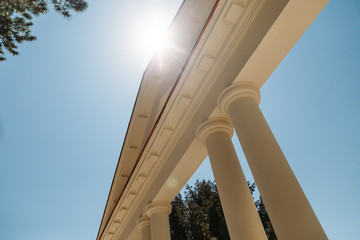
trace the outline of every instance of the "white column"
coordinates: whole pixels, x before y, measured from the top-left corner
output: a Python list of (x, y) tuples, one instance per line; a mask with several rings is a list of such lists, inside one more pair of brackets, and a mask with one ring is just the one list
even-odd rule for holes
[(233, 132), (233, 127), (228, 119), (221, 118), (217, 118), (208, 120), (200, 125), (197, 131), (197, 136), (200, 142), (205, 143), (207, 148), (212, 168), (219, 193), (220, 199), (228, 229), (231, 239), (238, 240), (266, 240), (267, 238), (253, 200), (247, 183), (231, 140)]
[(230, 86), (223, 91), (218, 100), (218, 104), (223, 111), (229, 114), (257, 185), (262, 197), (277, 236), (280, 239), (305, 240), (320, 240), (327, 239), (326, 235), (294, 174), (264, 117), (258, 106), (260, 99), (260, 93), (258, 88), (248, 83), (238, 83)]
[(151, 234), (150, 219), (147, 215), (140, 217), (136, 222), (137, 226), (141, 233), (141, 240), (151, 240)]
[(146, 214), (150, 217), (151, 227), (151, 239), (156, 240), (171, 240), (170, 228), (169, 223), (169, 215), (171, 212), (172, 206), (170, 202), (164, 201), (157, 201), (149, 204), (146, 208)]

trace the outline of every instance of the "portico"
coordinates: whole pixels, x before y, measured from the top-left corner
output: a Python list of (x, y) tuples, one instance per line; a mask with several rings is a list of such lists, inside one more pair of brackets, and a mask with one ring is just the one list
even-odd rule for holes
[[(173, 32), (175, 41), (181, 53), (169, 48), (169, 54), (161, 59), (154, 57), (144, 75), (112, 185), (97, 239), (114, 239), (170, 240), (168, 216), (171, 211), (170, 203), (208, 154), (209, 156), (231, 239), (267, 239), (254, 205), (239, 161), (231, 141), (234, 129), (239, 140), (276, 232), (279, 239), (327, 239), (323, 230), (302, 189), (259, 108), (260, 98), (260, 88), (280, 62), (327, 3), (327, 1), (293, 0), (287, 1), (264, 0), (216, 1), (194, 0), (184, 2), (177, 15), (169, 31)], [(166, 64), (159, 67), (159, 60)], [(186, 41), (182, 36), (187, 33)]]

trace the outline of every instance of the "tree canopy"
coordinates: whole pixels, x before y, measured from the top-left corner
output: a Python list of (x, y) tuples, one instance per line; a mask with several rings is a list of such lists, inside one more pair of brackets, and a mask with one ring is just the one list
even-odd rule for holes
[[(0, 61), (7, 60), (4, 56), (4, 49), (14, 55), (20, 54), (17, 50), (19, 44), (25, 41), (32, 41), (37, 38), (31, 34), (31, 26), (33, 25), (32, 18), (48, 12), (48, 0), (6, 0), (4, 1), (0, 1)], [(87, 7), (87, 2), (84, 0), (51, 0), (50, 2), (56, 11), (66, 18), (71, 18), (71, 11), (78, 12), (84, 11)]]
[[(179, 193), (172, 202), (172, 212), (169, 217), (171, 232), (171, 240), (230, 240), (230, 237), (227, 228), (216, 185), (214, 181), (206, 180), (201, 181), (197, 180), (193, 186), (187, 185), (183, 196)], [(254, 203), (257, 209), (267, 236), (269, 240), (277, 240), (277, 239), (261, 197)], [(248, 182), (250, 192), (253, 196), (256, 187), (255, 183), (251, 184)]]

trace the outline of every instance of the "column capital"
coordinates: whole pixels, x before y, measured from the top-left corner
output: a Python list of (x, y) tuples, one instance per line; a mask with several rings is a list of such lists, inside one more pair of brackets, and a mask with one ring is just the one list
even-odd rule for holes
[(162, 212), (167, 213), (168, 215), (170, 214), (172, 210), (172, 206), (170, 202), (166, 201), (156, 201), (151, 203), (146, 207), (145, 211), (147, 215), (151, 217), (152, 214)]
[(229, 86), (223, 90), (219, 97), (217, 102), (219, 107), (224, 113), (228, 113), (228, 109), (231, 103), (237, 99), (239, 98), (246, 97), (253, 98), (259, 105), (261, 99), (260, 94), (259, 88), (254, 85), (253, 83), (249, 82), (238, 82), (240, 83), (235, 83)]
[(145, 227), (148, 226), (150, 226), (150, 218), (146, 215), (143, 216), (139, 218), (138, 219), (136, 222), (136, 224), (140, 231), (141, 230)]
[(197, 129), (196, 134), (197, 138), (201, 143), (205, 143), (206, 138), (211, 134), (215, 132), (226, 132), (230, 137), (231, 138), (234, 132), (233, 127), (230, 121), (226, 118), (213, 118), (208, 120), (207, 120), (201, 124), (200, 125)]

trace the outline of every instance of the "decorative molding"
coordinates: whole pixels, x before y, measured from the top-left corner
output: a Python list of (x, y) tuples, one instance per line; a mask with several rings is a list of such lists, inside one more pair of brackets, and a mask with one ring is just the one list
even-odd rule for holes
[(210, 70), (214, 62), (214, 59), (210, 57), (204, 56), (203, 56), (200, 61), (198, 65), (198, 69), (202, 70), (202, 71), (206, 72)]
[(123, 201), (123, 206), (128, 209), (129, 209), (132, 204), (134, 199), (135, 199), (136, 195), (136, 193), (134, 192), (129, 192), (126, 197), (124, 203)]
[(158, 159), (160, 157), (156, 154), (152, 153), (145, 161), (141, 167), (139, 175), (144, 176), (148, 176), (153, 166)]
[(230, 121), (226, 118), (214, 118), (204, 121), (197, 129), (196, 134), (198, 141), (204, 144), (206, 140), (207, 137), (213, 133), (218, 132), (223, 132), (227, 133), (230, 137), (231, 138), (234, 132), (233, 127)]
[(218, 105), (223, 112), (227, 114), (228, 114), (228, 109), (231, 103), (240, 98), (246, 97), (254, 99), (259, 105), (261, 98), (259, 89), (253, 84), (250, 82), (241, 82), (239, 83), (235, 83), (224, 89), (220, 95), (218, 99)]
[(232, 24), (235, 24), (237, 22), (241, 15), (244, 9), (244, 7), (236, 4), (232, 4), (229, 9), (224, 18), (224, 20)]
[(181, 96), (178, 101), (177, 106), (178, 108), (183, 109), (184, 109), (188, 107), (191, 101), (191, 98), (190, 97), (182, 96)]
[(150, 226), (150, 218), (147, 216), (145, 215), (141, 217), (136, 221), (136, 224), (139, 230), (141, 231), (144, 227), (149, 226)]
[(128, 210), (127, 208), (123, 207), (118, 211), (118, 214), (117, 212), (116, 216), (115, 220), (121, 222), (122, 222), (122, 220), (126, 214)]
[(153, 202), (148, 205), (145, 210), (146, 214), (150, 217), (154, 214), (160, 212), (170, 214), (172, 210), (172, 206), (170, 202), (164, 201), (155, 201), (157, 202)]
[(138, 193), (138, 192), (146, 178), (146, 176), (144, 175), (140, 175), (142, 174), (138, 175), (134, 183), (133, 183), (131, 188), (132, 192)]
[(173, 129), (166, 127), (164, 128), (163, 129), (161, 133), (160, 136), (161, 137), (165, 139), (168, 139), (171, 135), (173, 133)]
[(104, 239), (105, 240), (111, 240), (114, 235), (114, 233), (107, 232), (109, 233), (107, 234), (106, 235)]
[(119, 227), (120, 226), (120, 222), (116, 221), (114, 221), (111, 225), (109, 229), (109, 233), (111, 233), (115, 234), (115, 233)]

